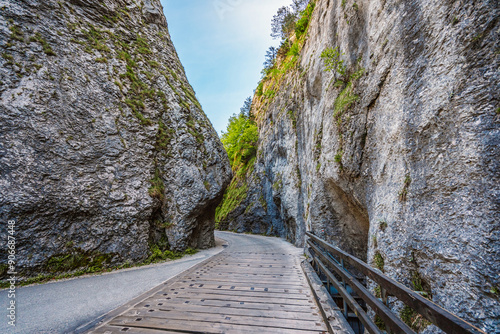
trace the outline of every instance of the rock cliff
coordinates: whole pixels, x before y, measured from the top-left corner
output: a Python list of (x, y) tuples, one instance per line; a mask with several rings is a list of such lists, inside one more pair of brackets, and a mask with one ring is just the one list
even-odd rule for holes
[[(69, 261), (100, 265), (139, 261), (149, 256), (151, 247), (181, 251), (188, 247), (206, 248), (214, 245), (214, 210), (231, 178), (229, 161), (216, 132), (203, 112), (187, 79), (169, 35), (160, 0), (84, 0), (54, 1), (24, 0), (0, 2), (0, 45), (2, 56), (0, 60), (0, 211), (2, 240), (6, 240), (7, 220), (14, 220), (18, 262), (17, 269), (29, 274), (73, 267)], [(2, 263), (7, 257), (3, 246)]]
[[(300, 246), (304, 243), (304, 231), (310, 230), (382, 270), (410, 287), (418, 280), (436, 303), (463, 317), (489, 333), (500, 333), (499, 275), (500, 259), (500, 135), (499, 130), (500, 114), (500, 44), (499, 1), (357, 0), (317, 0), (306, 35), (290, 42), (291, 48), (278, 56), (278, 62), (257, 88), (252, 111), (259, 125), (259, 142), (256, 164), (246, 176), (246, 196), (221, 225), (228, 229), (280, 235)], [(324, 71), (328, 59), (336, 65), (330, 71)], [(439, 332), (434, 326), (428, 326), (424, 332)], [(396, 312), (402, 306), (393, 303)]]

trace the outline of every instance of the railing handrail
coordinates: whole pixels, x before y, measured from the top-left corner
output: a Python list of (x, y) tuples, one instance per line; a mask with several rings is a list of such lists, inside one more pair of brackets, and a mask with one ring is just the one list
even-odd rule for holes
[(457, 333), (487, 334), (469, 323), (448, 311), (398, 282), (382, 273), (378, 270), (373, 268), (364, 262), (322, 239), (309, 232), (305, 232), (307, 236), (320, 246), (327, 250), (332, 255), (337, 256), (351, 265), (369, 278), (377, 283), (390, 294), (394, 296), (441, 329), (448, 333), (459, 334)]

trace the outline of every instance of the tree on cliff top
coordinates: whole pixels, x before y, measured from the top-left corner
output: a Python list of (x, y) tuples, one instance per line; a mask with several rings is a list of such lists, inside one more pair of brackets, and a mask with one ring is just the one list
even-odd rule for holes
[(264, 69), (269, 69), (273, 67), (275, 63), (278, 52), (278, 49), (272, 46), (266, 52), (264, 65)]
[(277, 15), (274, 15), (271, 24), (271, 36), (275, 39), (280, 39), (285, 40), (291, 37), (291, 36), (295, 30), (296, 22), (300, 15), (303, 10), (308, 6), (309, 0), (294, 0), (290, 6), (291, 7), (284, 6), (278, 9)]
[(240, 113), (242, 113), (248, 117), (253, 117), (253, 115), (251, 113), (252, 99), (251, 97), (247, 97), (247, 98), (244, 102), (243, 108), (242, 106), (240, 109)]
[(271, 24), (271, 36), (275, 39), (280, 39), (284, 40), (290, 37), (290, 35), (294, 32), (296, 16), (289, 7), (284, 6), (279, 9), (277, 13), (273, 18)]

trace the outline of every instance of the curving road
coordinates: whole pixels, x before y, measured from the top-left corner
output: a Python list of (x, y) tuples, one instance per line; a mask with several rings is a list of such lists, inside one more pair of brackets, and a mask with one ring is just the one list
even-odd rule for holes
[[(17, 322), (15, 328), (8, 326), (6, 317), (8, 304), (7, 290), (0, 291), (0, 307), (3, 313), (0, 319), (0, 333), (65, 333), (79, 333), (84, 331), (90, 323), (94, 324), (107, 313), (154, 288), (169, 279), (178, 275), (223, 250), (223, 240), (218, 239), (218, 247), (175, 261), (137, 268), (127, 269), (106, 274), (83, 277), (44, 284), (18, 288), (16, 293), (17, 315)], [(299, 255), (304, 251), (281, 239), (277, 238), (249, 235), (242, 235), (226, 232), (216, 232), (217, 237), (226, 240), (229, 244), (228, 250), (246, 252), (257, 252), (261, 253), (286, 252), (290, 254)]]

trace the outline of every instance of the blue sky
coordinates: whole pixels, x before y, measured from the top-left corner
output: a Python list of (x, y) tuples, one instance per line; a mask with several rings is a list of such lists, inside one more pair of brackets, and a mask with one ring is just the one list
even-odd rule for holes
[(278, 46), (279, 42), (270, 38), (271, 20), (279, 7), (290, 4), (292, 0), (161, 0), (168, 23), (170, 34), (188, 77), (204, 110), (218, 133), (226, 129), (228, 119), (232, 114), (237, 113), (247, 97), (252, 96), (260, 78), (266, 50), (272, 45)]

